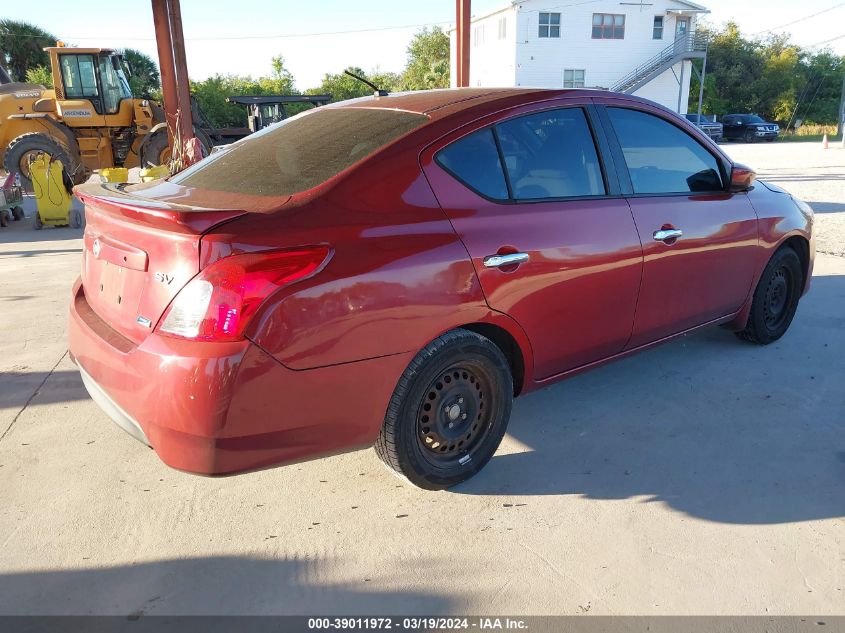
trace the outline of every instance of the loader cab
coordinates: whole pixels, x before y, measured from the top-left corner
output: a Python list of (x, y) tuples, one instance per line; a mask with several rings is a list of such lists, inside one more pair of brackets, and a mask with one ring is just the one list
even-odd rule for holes
[(123, 100), (132, 100), (132, 95), (124, 69), (121, 56), (111, 49), (92, 49), (61, 47), (52, 47), (45, 49), (50, 55), (57, 100), (65, 123), (72, 127), (88, 127), (106, 124), (106, 117), (111, 117), (120, 113)]

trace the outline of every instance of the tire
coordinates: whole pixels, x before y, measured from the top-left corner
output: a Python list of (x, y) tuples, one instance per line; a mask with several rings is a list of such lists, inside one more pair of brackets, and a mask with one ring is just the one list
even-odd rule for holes
[(754, 292), (749, 318), (744, 330), (736, 333), (739, 338), (760, 345), (767, 345), (781, 338), (789, 327), (794, 317), (804, 284), (803, 266), (796, 252), (788, 246), (784, 246), (775, 253), (767, 264)]
[(8, 226), (9, 221), (8, 220), (7, 211), (5, 210), (0, 210), (0, 228), (4, 228)]
[(42, 230), (43, 226), (43, 225), (42, 221), (40, 217), (40, 213), (36, 211), (36, 212), (33, 219), (33, 228), (36, 230)]
[(464, 329), (456, 329), (435, 339), (416, 355), (400, 378), (390, 401), (384, 422), (375, 446), (379, 458), (391, 469), (418, 487), (431, 490), (445, 489), (467, 480), (481, 470), (497, 450), (508, 424), (513, 400), (513, 383), (510, 368), (502, 351), (489, 339)]
[(747, 130), (746, 130), (743, 137), (745, 142), (748, 143), (754, 143), (756, 139), (756, 132), (753, 130), (749, 129)]
[(18, 221), (22, 220), (25, 216), (22, 207), (17, 206), (12, 209), (12, 215), (14, 221)]
[(72, 209), (70, 216), (69, 225), (71, 228), (78, 229), (84, 227), (84, 217), (81, 211), (77, 209)]
[(7, 172), (15, 172), (19, 174), (22, 184), (31, 192), (33, 187), (28, 164), (28, 157), (38, 152), (44, 152), (62, 163), (65, 174), (72, 175), (73, 184), (78, 184), (86, 178), (85, 169), (76, 169), (78, 163), (72, 160), (65, 149), (51, 137), (38, 133), (27, 133), (16, 138), (8, 146), (4, 159), (4, 167)]
[(151, 137), (142, 149), (141, 162), (141, 168), (154, 167), (168, 162), (170, 158), (170, 151), (168, 133), (166, 128), (161, 128), (153, 133)]

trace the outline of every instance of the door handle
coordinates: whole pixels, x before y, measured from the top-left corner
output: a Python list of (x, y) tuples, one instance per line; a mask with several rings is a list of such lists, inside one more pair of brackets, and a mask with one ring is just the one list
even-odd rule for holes
[(667, 242), (671, 240), (676, 240), (680, 238), (683, 234), (682, 230), (676, 229), (661, 229), (653, 233), (653, 239), (656, 241)]
[(493, 255), (485, 257), (483, 261), (484, 266), (488, 268), (495, 268), (512, 265), (518, 265), (529, 261), (529, 255), (526, 253), (511, 253), (513, 254)]

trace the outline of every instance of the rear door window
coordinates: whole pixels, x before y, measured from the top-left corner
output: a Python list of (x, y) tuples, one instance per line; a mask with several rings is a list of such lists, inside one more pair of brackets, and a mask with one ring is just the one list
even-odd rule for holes
[(600, 196), (606, 193), (600, 165), (592, 135), (583, 110), (579, 108), (568, 108), (541, 112), (508, 120), (496, 126), (515, 200), (533, 200), (555, 198)]
[(375, 108), (336, 108), (326, 107), (309, 111), (302, 115), (284, 120), (231, 145), (173, 177), (170, 181), (185, 186), (216, 191), (274, 197), (292, 195), (316, 187), (324, 182), (427, 122), (429, 117), (417, 113)]
[(509, 196), (505, 178), (492, 128), (485, 128), (450, 144), (436, 155), (436, 162), (464, 184), (483, 196), (497, 200), (507, 200)]
[(607, 111), (623, 153), (635, 194), (659, 194), (722, 191), (724, 186), (717, 158), (697, 141), (678, 127), (659, 117), (640, 111), (625, 108), (609, 107)]

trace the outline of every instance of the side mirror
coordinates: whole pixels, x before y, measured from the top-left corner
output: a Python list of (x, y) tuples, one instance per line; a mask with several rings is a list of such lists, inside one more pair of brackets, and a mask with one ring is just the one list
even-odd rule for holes
[(730, 180), (729, 191), (733, 193), (737, 193), (747, 191), (751, 188), (756, 178), (756, 172), (749, 167), (739, 164), (734, 164), (731, 171), (731, 176)]

